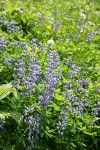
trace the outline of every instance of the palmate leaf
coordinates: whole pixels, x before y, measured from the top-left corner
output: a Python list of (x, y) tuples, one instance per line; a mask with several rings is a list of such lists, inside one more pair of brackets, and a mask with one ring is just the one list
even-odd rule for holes
[(7, 0), (5, 1), (6, 3), (6, 11), (8, 12), (12, 12), (13, 8), (13, 6), (11, 2), (12, 1)]
[(22, 121), (23, 117), (21, 113), (15, 110), (7, 108), (6, 107), (5, 111), (3, 107), (1, 110), (0, 108), (0, 118), (1, 118), (5, 119), (10, 117), (15, 120), (19, 125), (21, 121)]
[(11, 93), (15, 96), (16, 99), (17, 97), (17, 90), (16, 89), (12, 87), (11, 83), (7, 83), (9, 84), (1, 85), (0, 88), (0, 100), (4, 99), (6, 97)]
[(0, 141), (0, 148), (3, 150), (14, 150), (14, 145), (11, 145), (10, 140), (8, 138), (5, 142), (3, 138), (1, 138)]

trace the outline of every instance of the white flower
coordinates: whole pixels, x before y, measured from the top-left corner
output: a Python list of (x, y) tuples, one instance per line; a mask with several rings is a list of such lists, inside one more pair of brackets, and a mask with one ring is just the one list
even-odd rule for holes
[(0, 119), (3, 119), (1, 120), (5, 119), (5, 116), (3, 114), (0, 114)]
[(95, 23), (91, 22), (88, 22), (89, 25), (94, 26), (95, 26)]
[(23, 12), (20, 8), (16, 8), (15, 10), (21, 13), (22, 15), (23, 13)]
[(6, 12), (4, 11), (1, 13), (4, 15), (6, 15)]
[(47, 41), (48, 45), (54, 45), (54, 41), (53, 40), (49, 40)]
[(79, 14), (81, 18), (85, 20), (86, 19), (86, 15), (84, 13), (80, 12)]

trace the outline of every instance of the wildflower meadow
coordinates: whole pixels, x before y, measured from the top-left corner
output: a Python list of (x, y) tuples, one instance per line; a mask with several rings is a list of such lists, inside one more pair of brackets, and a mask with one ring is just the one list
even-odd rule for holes
[(0, 0), (0, 150), (100, 150), (100, 1), (98, 0), (22, 0)]

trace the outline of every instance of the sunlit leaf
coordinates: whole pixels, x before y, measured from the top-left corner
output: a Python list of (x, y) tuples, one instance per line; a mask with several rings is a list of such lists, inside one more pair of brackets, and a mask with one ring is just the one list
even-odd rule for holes
[(15, 96), (16, 99), (17, 97), (17, 93), (16, 89), (12, 87), (11, 83), (7, 83), (9, 84), (1, 85), (0, 88), (0, 100), (4, 99), (6, 97), (11, 93)]

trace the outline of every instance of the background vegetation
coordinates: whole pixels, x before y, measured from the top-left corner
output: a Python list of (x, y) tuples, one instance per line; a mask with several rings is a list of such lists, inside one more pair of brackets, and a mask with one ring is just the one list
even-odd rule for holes
[(99, 0), (74, 0), (32, 0), (20, 1), (8, 0), (0, 1), (0, 150), (80, 150), (99, 150), (100, 144), (100, 13)]

